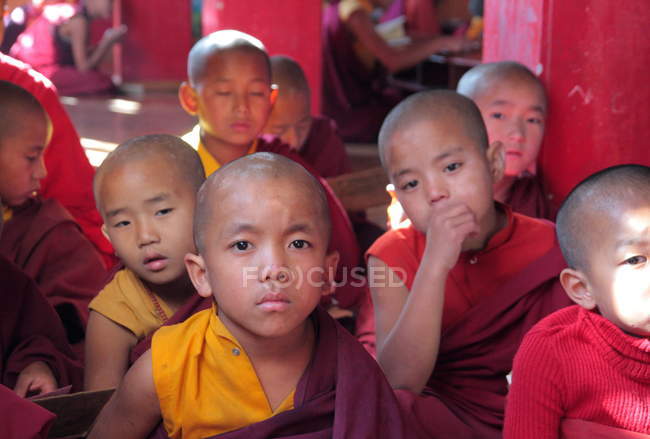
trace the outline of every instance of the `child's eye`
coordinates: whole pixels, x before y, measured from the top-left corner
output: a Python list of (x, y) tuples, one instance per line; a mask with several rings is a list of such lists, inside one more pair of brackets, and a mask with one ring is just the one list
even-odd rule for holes
[(531, 118), (527, 119), (527, 121), (528, 123), (540, 125), (543, 124), (543, 120), (540, 118)]
[(26, 159), (30, 162), (35, 162), (38, 158), (38, 156), (26, 156)]
[(445, 167), (444, 172), (452, 172), (458, 169), (462, 166), (462, 163), (458, 162), (455, 162), (450, 164)]
[(310, 246), (309, 242), (306, 241), (301, 239), (298, 239), (291, 242), (290, 247), (293, 247), (299, 249), (307, 248)]
[(627, 259), (624, 262), (624, 264), (631, 265), (637, 265), (645, 263), (648, 259), (644, 256), (637, 255)]
[(113, 225), (114, 228), (120, 228), (128, 226), (130, 223), (129, 221), (123, 220), (125, 221), (120, 221)]
[(250, 249), (251, 247), (251, 243), (247, 241), (236, 241), (232, 246), (232, 248), (234, 248), (239, 251), (245, 251)]
[(251, 96), (260, 97), (265, 97), (266, 95), (266, 93), (265, 92), (257, 91), (251, 91), (250, 94)]
[(228, 91), (217, 91), (214, 93), (218, 96), (229, 96), (231, 93)]
[(399, 188), (402, 190), (407, 190), (416, 188), (418, 184), (418, 182), (417, 180), (413, 180), (406, 183)]
[(161, 216), (166, 215), (170, 213), (175, 209), (171, 208), (166, 208), (164, 209), (159, 210), (154, 214), (157, 216)]
[(499, 112), (495, 112), (490, 114), (490, 117), (494, 119), (501, 120), (505, 118), (505, 116), (503, 113)]

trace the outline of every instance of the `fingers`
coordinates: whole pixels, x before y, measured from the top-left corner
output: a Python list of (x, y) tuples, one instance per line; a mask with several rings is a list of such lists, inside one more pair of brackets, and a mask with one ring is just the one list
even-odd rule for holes
[(19, 376), (19, 378), (14, 389), (14, 392), (19, 396), (24, 398), (26, 395), (31, 383), (29, 380)]

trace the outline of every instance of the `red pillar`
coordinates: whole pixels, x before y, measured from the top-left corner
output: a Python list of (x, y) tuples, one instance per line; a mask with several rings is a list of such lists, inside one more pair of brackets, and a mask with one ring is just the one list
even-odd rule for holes
[(320, 107), (321, 68), (321, 22), (322, 6), (321, 1), (303, 0), (204, 0), (202, 12), (203, 34), (224, 29), (234, 29), (251, 34), (262, 41), (271, 55), (281, 54), (290, 56), (298, 61), (305, 71), (312, 90), (312, 111), (318, 114)]
[(543, 148), (539, 160), (541, 170), (557, 206), (578, 182), (592, 173), (612, 165), (627, 163), (650, 164), (650, 39), (648, 35), (650, 12), (647, 0), (628, 0), (621, 2), (582, 0), (485, 0), (484, 61), (518, 60), (541, 76), (549, 95), (550, 111)]

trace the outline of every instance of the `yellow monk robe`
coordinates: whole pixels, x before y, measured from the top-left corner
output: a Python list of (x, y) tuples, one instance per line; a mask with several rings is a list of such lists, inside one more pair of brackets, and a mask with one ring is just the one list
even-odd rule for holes
[(92, 301), (89, 306), (90, 309), (99, 313), (129, 330), (139, 339), (144, 338), (164, 324), (173, 313), (169, 306), (159, 297), (145, 287), (139, 278), (130, 270), (125, 268), (116, 273), (114, 277), (100, 292)]
[[(199, 125), (195, 125), (195, 127), (188, 133), (182, 136), (182, 140), (183, 140), (196, 149), (203, 165), (207, 177), (209, 176), (221, 167), (221, 165), (210, 153), (203, 145), (200, 139), (200, 129)], [(247, 155), (255, 153), (257, 149), (257, 138), (248, 150)]]
[(11, 219), (13, 215), (13, 211), (10, 208), (6, 207), (4, 208), (2, 208), (2, 210), (3, 222), (7, 222)]
[(294, 408), (294, 389), (274, 412), (271, 407), (251, 362), (245, 351), (217, 316), (217, 308), (214, 304), (210, 309), (199, 312), (180, 324), (162, 327), (154, 334), (151, 347), (154, 384), (159, 401), (164, 426), (170, 438), (203, 438), (235, 430), (267, 419), (277, 414)]

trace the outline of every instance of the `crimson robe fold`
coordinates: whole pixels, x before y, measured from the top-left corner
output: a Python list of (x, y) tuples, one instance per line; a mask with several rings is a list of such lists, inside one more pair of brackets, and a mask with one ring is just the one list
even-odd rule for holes
[(326, 178), (334, 177), (340, 175), (350, 172), (349, 162), (346, 150), (337, 128), (336, 123), (331, 119), (325, 116), (313, 116), (312, 123), (308, 136), (299, 152), (299, 154), (306, 162), (310, 164), (321, 177)]
[(0, 422), (0, 436), (4, 439), (47, 439), (49, 430), (55, 418), (54, 414), (30, 401), (20, 397), (8, 388), (0, 385), (0, 410), (2, 422)]
[(7, 259), (0, 255), (0, 375), (3, 385), (13, 388), (21, 371), (35, 361), (43, 361), (52, 371), (59, 387), (71, 384), (75, 390), (81, 390), (83, 378), (82, 367), (75, 357), (67, 341), (65, 332), (55, 311), (41, 294), (33, 280)]

